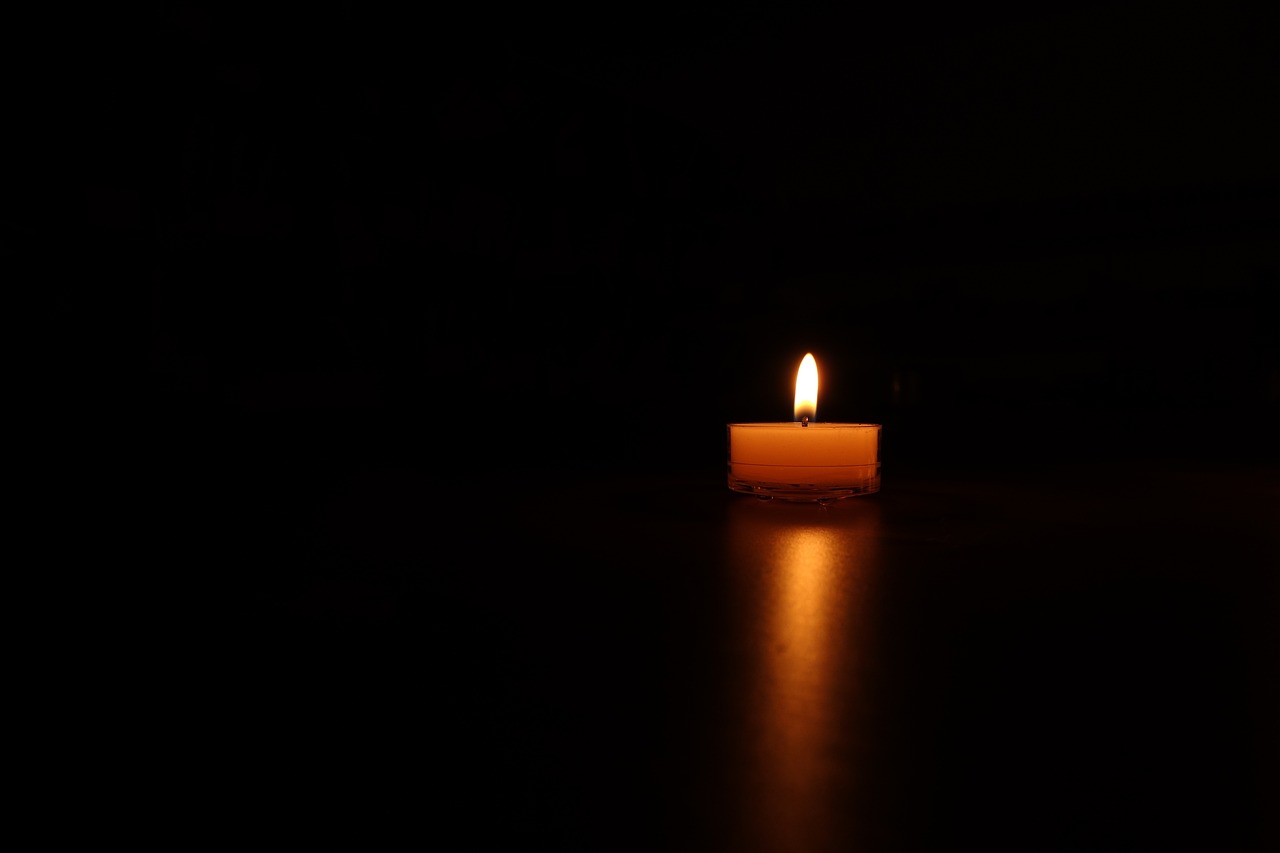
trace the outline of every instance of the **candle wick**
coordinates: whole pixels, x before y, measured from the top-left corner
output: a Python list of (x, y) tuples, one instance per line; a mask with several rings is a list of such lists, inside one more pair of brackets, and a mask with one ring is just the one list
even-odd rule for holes
[(809, 421), (808, 415), (802, 417), (802, 427), (807, 428)]

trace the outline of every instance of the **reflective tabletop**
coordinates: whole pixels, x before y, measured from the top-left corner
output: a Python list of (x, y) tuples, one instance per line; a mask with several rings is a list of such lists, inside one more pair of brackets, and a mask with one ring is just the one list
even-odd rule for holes
[(1176, 842), (1220, 849), (1262, 849), (1276, 838), (1276, 630), (1280, 479), (1275, 470), (1148, 464), (1117, 475), (1078, 466), (1018, 472), (885, 473), (881, 492), (824, 505), (767, 501), (729, 491), (722, 472), (541, 475), (515, 491), (475, 482), (441, 495), (425, 469), (363, 468), (323, 492), (294, 496), (301, 507), (228, 540), (206, 576), (216, 622), (189, 664), (205, 762), (231, 776), (228, 815), (268, 817), (282, 837), (349, 832), (367, 841), (386, 831), (429, 845), (463, 831), (462, 850), (535, 842), (576, 849), (784, 851), (1006, 849), (1161, 849)]

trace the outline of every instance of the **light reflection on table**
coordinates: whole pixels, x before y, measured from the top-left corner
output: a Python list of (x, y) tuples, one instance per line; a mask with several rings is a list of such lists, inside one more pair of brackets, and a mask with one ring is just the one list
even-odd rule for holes
[(730, 508), (727, 529), (728, 565), (757, 576), (759, 611), (747, 617), (765, 630), (758, 632), (757, 664), (742, 699), (751, 714), (752, 749), (741, 793), (743, 846), (774, 850), (823, 850), (835, 843), (834, 832), (847, 839), (848, 804), (851, 746), (857, 739), (848, 729), (851, 719), (856, 726), (866, 684), (859, 679), (864, 639), (868, 638), (868, 598), (879, 564), (879, 507), (875, 499), (853, 499), (826, 507), (745, 500)]

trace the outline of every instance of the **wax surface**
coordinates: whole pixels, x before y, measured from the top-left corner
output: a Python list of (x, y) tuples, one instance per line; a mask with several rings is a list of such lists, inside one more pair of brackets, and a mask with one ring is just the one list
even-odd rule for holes
[(830, 485), (854, 482), (876, 476), (879, 462), (878, 449), (879, 425), (817, 422), (804, 426), (797, 422), (783, 423), (745, 423), (728, 425), (730, 474), (739, 479), (761, 483)]

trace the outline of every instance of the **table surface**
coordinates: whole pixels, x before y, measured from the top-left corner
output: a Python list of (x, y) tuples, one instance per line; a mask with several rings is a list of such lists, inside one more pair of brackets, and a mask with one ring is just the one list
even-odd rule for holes
[(784, 851), (1006, 849), (1267, 849), (1277, 842), (1277, 568), (1280, 564), (1280, 475), (1275, 469), (1151, 463), (1001, 472), (884, 472), (882, 492), (825, 506), (764, 501), (727, 490), (722, 472), (592, 474), (524, 473), (510, 481), (388, 466), (356, 470), (324, 489), (281, 495), (240, 516), (230, 509), (221, 534), (193, 549), (213, 622), (180, 669), (194, 726), (175, 748), (219, 782), (195, 799), (218, 816), (211, 832), (252, 825), (276, 838), (400, 835), (432, 845), (462, 831), (466, 849), (535, 842), (576, 849)]

